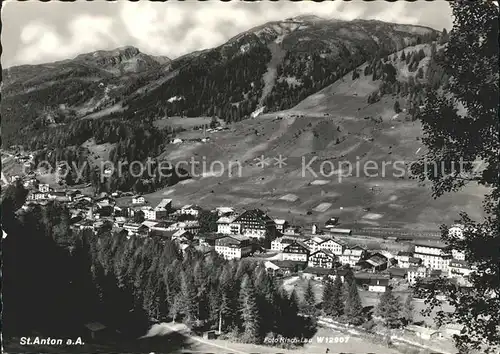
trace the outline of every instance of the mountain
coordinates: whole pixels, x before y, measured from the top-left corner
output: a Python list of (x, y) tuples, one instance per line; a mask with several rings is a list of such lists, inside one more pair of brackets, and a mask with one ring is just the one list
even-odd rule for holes
[[(308, 17), (300, 17), (265, 24), (242, 33), (216, 48), (190, 53), (152, 70), (117, 74), (116, 67), (123, 67), (123, 60), (109, 60), (100, 72), (80, 59), (45, 65), (53, 68), (52, 76), (70, 68), (92, 68), (111, 94), (117, 92), (112, 100), (100, 105), (95, 103), (98, 96), (95, 92), (80, 103), (63, 92), (55, 99), (63, 99), (76, 114), (54, 127), (34, 126), (24, 129), (15, 121), (21, 137), (10, 141), (27, 143), (29, 148), (39, 150), (44, 158), (95, 162), (104, 159), (114, 161), (144, 159), (149, 156), (175, 163), (202, 155), (206, 162), (190, 172), (192, 178), (181, 183), (179, 179), (167, 180), (138, 189), (137, 182), (127, 177), (107, 183), (108, 187), (124, 186), (145, 193), (152, 205), (167, 195), (180, 203), (196, 202), (207, 207), (230, 205), (242, 208), (265, 208), (275, 217), (292, 218), (294, 222), (323, 222), (333, 216), (340, 217), (343, 227), (388, 227), (421, 230), (435, 229), (442, 222), (452, 222), (461, 209), (477, 217), (485, 190), (480, 187), (469, 187), (458, 193), (433, 201), (428, 187), (405, 176), (395, 176), (395, 164), (402, 161), (404, 167), (423, 153), (421, 124), (415, 118), (428, 90), (446, 88), (447, 78), (435, 60), (444, 53), (442, 43), (429, 43), (439, 35), (427, 28), (361, 20), (349, 22)], [(385, 174), (372, 177), (353, 170), (354, 175), (344, 177), (350, 168), (367, 161), (386, 167)], [(210, 124), (213, 114), (228, 123), (225, 130), (207, 134), (198, 127)], [(202, 169), (212, 163), (225, 168), (220, 178), (218, 171)], [(271, 162), (265, 169), (256, 163), (263, 154)], [(286, 159), (281, 169), (273, 164), (280, 155)], [(167, 144), (173, 136), (184, 140), (182, 144)], [(312, 161), (310, 166), (314, 173), (302, 170), (304, 162)], [(39, 78), (31, 66), (24, 75)], [(82, 106), (95, 107), (95, 112), (77, 109)], [(236, 163), (241, 165), (241, 170), (228, 168)], [(9, 97), (15, 103), (18, 98), (15, 94)], [(108, 89), (113, 81), (117, 87)]]
[[(333, 217), (339, 217), (343, 228), (379, 228), (408, 229), (416, 233), (427, 230), (437, 230), (441, 223), (453, 223), (461, 210), (476, 218), (481, 216), (481, 202), (487, 188), (471, 185), (459, 192), (433, 200), (428, 182), (420, 183), (408, 173), (408, 165), (426, 152), (422, 141), (422, 126), (415, 116), (427, 88), (446, 86), (447, 76), (436, 66), (435, 57), (443, 54), (443, 45), (420, 44), (408, 47), (379, 60), (367, 61), (321, 90), (312, 94), (289, 109), (265, 113), (253, 118), (232, 123), (227, 130), (209, 133), (210, 142), (199, 142), (205, 135), (203, 131), (190, 129), (176, 134), (184, 143), (168, 145), (160, 157), (172, 162), (187, 161), (193, 157), (199, 162), (203, 156), (203, 165), (199, 164), (190, 180), (149, 195), (148, 199), (154, 204), (166, 195), (180, 204), (196, 201), (201, 205), (208, 206), (230, 205), (240, 209), (262, 208), (275, 217), (301, 224), (322, 223)], [(186, 118), (170, 118), (155, 122), (158, 126), (172, 122), (190, 121)], [(282, 167), (278, 164), (280, 155), (283, 159)]]
[(80, 55), (73, 59), (48, 64), (19, 66), (3, 70), (4, 84), (2, 94), (3, 146), (22, 142), (39, 131), (55, 125), (67, 124), (77, 119), (106, 117), (130, 120), (151, 120), (174, 115), (195, 116), (216, 115), (227, 121), (237, 121), (249, 116), (260, 107), (268, 111), (290, 108), (311, 94), (334, 82), (364, 61), (383, 56), (407, 46), (436, 39), (438, 32), (424, 27), (360, 20), (350, 21), (328, 20), (312, 16), (300, 16), (296, 18), (266, 23), (242, 33), (216, 48), (195, 52), (173, 60), (149, 56), (132, 47), (125, 47), (110, 51), (100, 51)]

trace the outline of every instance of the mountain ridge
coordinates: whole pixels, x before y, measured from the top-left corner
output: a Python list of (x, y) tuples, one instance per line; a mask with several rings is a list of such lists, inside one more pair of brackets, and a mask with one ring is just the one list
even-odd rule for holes
[[(161, 119), (166, 116), (177, 115), (193, 116), (214, 115), (228, 121), (244, 119), (262, 105), (268, 111), (279, 110), (292, 106), (309, 95), (330, 84), (364, 61), (388, 54), (410, 44), (429, 41), (436, 37), (438, 32), (430, 28), (360, 20), (349, 21), (321, 20), (307, 16), (295, 20), (271, 21), (243, 32), (217, 47), (194, 52), (172, 60), (145, 54), (135, 47), (127, 46), (108, 51), (98, 51), (81, 54), (72, 59), (32, 66), (13, 67), (3, 70), (4, 77), (2, 115), (5, 125), (3, 142), (10, 144), (25, 140), (27, 134), (34, 134), (37, 130), (49, 128), (54, 119), (46, 120), (47, 112), (56, 117), (55, 124), (65, 124), (84, 117), (102, 117), (139, 120)], [(172, 101), (172, 97), (183, 98)]]

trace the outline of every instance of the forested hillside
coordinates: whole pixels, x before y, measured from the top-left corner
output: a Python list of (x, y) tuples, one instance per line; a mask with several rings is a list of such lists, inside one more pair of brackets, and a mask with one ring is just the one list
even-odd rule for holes
[[(362, 20), (350, 21), (325, 20), (314, 17), (302, 17), (267, 23), (240, 34), (219, 47), (189, 54), (175, 60), (148, 56), (131, 47), (120, 48), (114, 51), (83, 54), (71, 60), (33, 66), (26, 65), (3, 70), (4, 84), (1, 110), (3, 127), (2, 143), (3, 147), (26, 142), (26, 132), (40, 134), (55, 126), (65, 127), (73, 121), (87, 117), (111, 117), (138, 121), (153, 120), (171, 116), (216, 116), (229, 122), (243, 119), (257, 109), (260, 101), (270, 111), (290, 108), (309, 95), (334, 82), (363, 62), (388, 55), (409, 45), (428, 42), (436, 38), (439, 33), (429, 28)], [(273, 69), (268, 66), (273, 59), (277, 62), (277, 74), (266, 86), (265, 93), (263, 78), (268, 71)], [(271, 46), (278, 47), (279, 56), (271, 51)]]

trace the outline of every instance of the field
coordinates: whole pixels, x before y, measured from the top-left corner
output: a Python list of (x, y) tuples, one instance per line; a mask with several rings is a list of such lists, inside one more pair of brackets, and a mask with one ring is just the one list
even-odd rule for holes
[[(410, 121), (405, 112), (395, 115), (393, 108), (396, 97), (387, 95), (374, 104), (367, 104), (367, 96), (379, 87), (380, 82), (363, 75), (365, 64), (359, 67), (362, 76), (353, 81), (350, 73), (340, 80), (306, 99), (290, 110), (264, 114), (230, 125), (228, 130), (207, 134), (211, 140), (205, 143), (188, 141), (176, 145), (170, 144), (161, 156), (187, 168), (193, 177), (193, 182), (167, 188), (168, 196), (178, 205), (195, 202), (205, 207), (234, 206), (239, 209), (264, 208), (274, 217), (284, 218), (294, 223), (324, 222), (333, 216), (339, 217), (343, 228), (387, 227), (417, 231), (436, 230), (443, 223), (453, 223), (461, 211), (467, 212), (474, 218), (481, 218), (481, 202), (488, 189), (471, 184), (459, 192), (433, 200), (430, 183), (414, 180), (409, 172), (409, 164), (422, 156), (426, 150), (421, 142), (422, 128), (418, 121)], [(193, 118), (177, 118), (157, 122), (194, 125), (207, 121), (207, 117)], [(182, 139), (203, 138), (203, 131), (186, 130), (178, 135)], [(411, 75), (400, 62), (395, 62), (399, 78), (404, 79)], [(145, 196), (154, 204), (164, 197), (166, 190)], [(420, 45), (409, 49), (430, 51), (428, 46)], [(420, 64), (425, 67), (429, 60), (425, 59)]]
[[(192, 183), (169, 187), (169, 196), (178, 205), (195, 202), (205, 207), (230, 206), (241, 208), (264, 208), (275, 217), (285, 218), (293, 222), (323, 222), (334, 216), (339, 216), (344, 227), (391, 227), (418, 230), (435, 230), (442, 222), (451, 223), (457, 218), (460, 211), (465, 211), (475, 218), (480, 217), (480, 204), (487, 189), (471, 185), (460, 192), (437, 199), (432, 198), (429, 184), (421, 184), (408, 178), (398, 178), (391, 166), (395, 161), (410, 162), (418, 158), (415, 153), (423, 148), (417, 138), (422, 133), (418, 122), (392, 121), (392, 112), (386, 112), (381, 123), (363, 119), (363, 115), (383, 110), (385, 102), (379, 102), (362, 110), (358, 117), (343, 116), (332, 113), (328, 116), (313, 113), (303, 117), (293, 116), (304, 113), (285, 112), (249, 119), (232, 125), (231, 130), (210, 134), (211, 141), (206, 143), (187, 142), (177, 145), (169, 145), (163, 156), (182, 167), (186, 166), (193, 177)], [(369, 161), (379, 167), (379, 175), (369, 171), (368, 175), (356, 167), (357, 161), (361, 167)], [(165, 195), (163, 190), (146, 196), (153, 204)], [(331, 166), (338, 170), (352, 169), (352, 176), (347, 177), (345, 172), (332, 173)], [(335, 144), (338, 136), (342, 138), (342, 142)], [(284, 162), (280, 169), (279, 160), (280, 156)], [(370, 213), (363, 211), (368, 206)], [(310, 162), (311, 171), (306, 168)], [(368, 137), (373, 137), (374, 141), (369, 141)], [(189, 132), (191, 138), (194, 132)]]

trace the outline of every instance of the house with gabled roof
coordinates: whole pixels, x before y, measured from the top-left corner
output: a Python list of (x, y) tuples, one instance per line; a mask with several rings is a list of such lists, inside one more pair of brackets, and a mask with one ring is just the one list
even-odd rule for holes
[(330, 250), (326, 249), (321, 249), (309, 255), (308, 262), (308, 267), (326, 268), (330, 269), (334, 268), (335, 264), (336, 264), (338, 259), (336, 255)]
[(215, 243), (215, 251), (219, 254), (226, 259), (240, 259), (250, 254), (252, 250), (252, 245), (249, 238), (245, 236), (237, 235), (233, 235), (229, 236), (225, 236), (216, 240)]
[(310, 251), (307, 245), (300, 241), (295, 240), (289, 245), (284, 248), (282, 254), (283, 260), (289, 260), (303, 262), (307, 262), (309, 255)]
[(366, 250), (363, 248), (359, 246), (353, 246), (355, 247), (346, 248), (340, 257), (340, 263), (346, 265), (346, 264), (351, 266), (352, 267), (356, 266), (361, 260), (363, 260), (366, 254)]
[(276, 230), (276, 226), (274, 222), (265, 212), (260, 209), (252, 209), (244, 212), (240, 215), (236, 217), (232, 224), (236, 224), (239, 225), (239, 232), (243, 235), (250, 237), (259, 238), (264, 238), (267, 232), (268, 232), (274, 235)]

